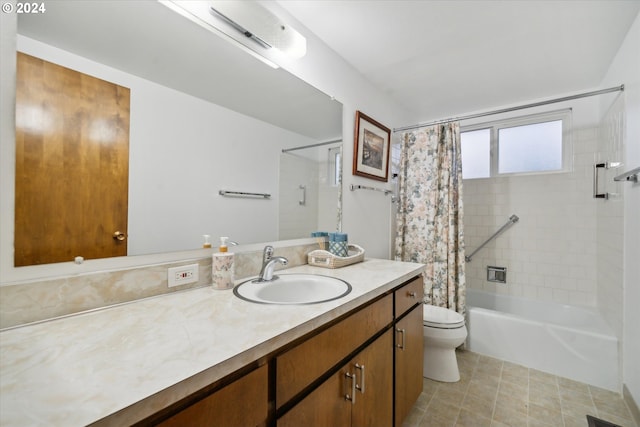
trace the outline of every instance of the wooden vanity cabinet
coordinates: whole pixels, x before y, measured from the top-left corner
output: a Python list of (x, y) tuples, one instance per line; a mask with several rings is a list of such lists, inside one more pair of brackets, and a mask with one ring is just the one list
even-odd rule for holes
[(263, 365), (210, 395), (160, 423), (155, 425), (163, 427), (214, 426), (218, 427), (259, 426), (266, 426), (268, 417), (268, 365)]
[(394, 292), (394, 309), (396, 321), (394, 328), (395, 336), (395, 413), (394, 426), (399, 427), (403, 422), (423, 390), (423, 307), (422, 303), (423, 297), (423, 282), (422, 277), (418, 277)]
[(393, 412), (393, 365), (392, 354), (393, 336), (390, 328), (385, 333), (365, 348), (318, 387), (277, 420), (277, 427), (322, 426), (387, 426), (392, 424)]
[[(288, 427), (311, 426), (348, 426), (371, 427), (399, 425), (403, 422), (422, 390), (423, 357), (422, 304), (423, 293), (422, 278), (418, 277), (344, 317), (272, 353), (263, 365), (204, 397), (191, 396), (193, 403), (174, 412), (169, 407), (139, 425), (182, 426), (267, 426)], [(152, 420), (163, 420), (158, 424)]]

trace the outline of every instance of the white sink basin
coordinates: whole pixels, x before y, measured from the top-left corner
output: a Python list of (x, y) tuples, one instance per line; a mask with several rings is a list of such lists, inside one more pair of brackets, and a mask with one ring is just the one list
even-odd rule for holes
[(245, 281), (234, 288), (233, 293), (240, 298), (251, 302), (267, 304), (281, 304), (292, 305), (320, 303), (338, 299), (350, 293), (352, 288), (350, 284), (342, 280), (326, 276), (307, 274), (280, 274), (277, 278), (271, 281), (254, 283), (252, 279)]

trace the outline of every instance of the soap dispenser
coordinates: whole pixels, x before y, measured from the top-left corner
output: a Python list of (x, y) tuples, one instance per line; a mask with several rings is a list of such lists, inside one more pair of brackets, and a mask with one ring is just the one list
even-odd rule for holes
[(220, 240), (219, 252), (212, 254), (212, 285), (214, 289), (223, 290), (233, 288), (235, 279), (234, 276), (235, 271), (234, 260), (234, 254), (229, 252), (228, 251), (227, 243), (228, 237), (221, 237)]

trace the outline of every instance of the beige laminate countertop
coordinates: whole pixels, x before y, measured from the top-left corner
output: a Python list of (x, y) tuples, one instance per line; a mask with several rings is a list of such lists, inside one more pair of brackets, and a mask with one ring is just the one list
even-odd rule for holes
[(100, 425), (126, 425), (138, 421), (180, 399), (256, 360), (419, 274), (424, 269), (422, 264), (373, 259), (368, 259), (361, 263), (334, 270), (305, 265), (282, 271), (278, 273), (314, 273), (340, 278), (352, 284), (352, 292), (341, 299), (320, 304), (291, 306), (254, 304), (235, 297), (231, 290), (221, 291), (209, 287), (180, 292), (0, 332), (0, 426), (81, 426), (96, 422)]

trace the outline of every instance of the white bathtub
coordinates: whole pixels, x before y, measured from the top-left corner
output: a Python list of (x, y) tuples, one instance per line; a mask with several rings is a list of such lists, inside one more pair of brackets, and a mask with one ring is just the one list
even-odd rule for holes
[(618, 340), (596, 310), (495, 294), (471, 289), (467, 289), (467, 325), (469, 332), (467, 344), (469, 350), (596, 386), (615, 391), (620, 391), (618, 360)]

